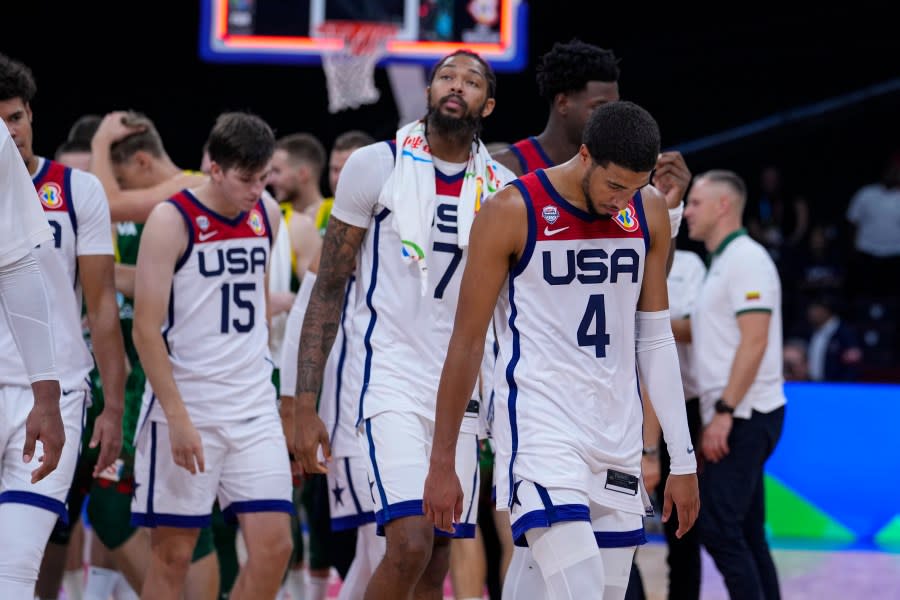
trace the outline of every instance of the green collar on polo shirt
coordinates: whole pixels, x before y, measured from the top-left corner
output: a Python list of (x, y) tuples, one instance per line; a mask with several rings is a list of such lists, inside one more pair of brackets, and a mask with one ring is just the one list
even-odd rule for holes
[(747, 230), (743, 227), (734, 231), (724, 238), (717, 248), (713, 251), (712, 256), (716, 257), (722, 254), (727, 245), (731, 243), (735, 239), (743, 235), (747, 235)]

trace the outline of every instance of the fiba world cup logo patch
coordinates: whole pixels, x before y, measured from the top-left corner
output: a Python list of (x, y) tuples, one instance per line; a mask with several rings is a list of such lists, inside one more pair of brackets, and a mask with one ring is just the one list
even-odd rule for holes
[(625, 231), (630, 233), (637, 231), (639, 225), (633, 206), (629, 205), (615, 216), (613, 220)]
[(547, 223), (551, 225), (555, 223), (559, 217), (559, 209), (555, 206), (549, 205), (542, 208), (542, 217)]
[(250, 213), (247, 223), (257, 236), (261, 236), (265, 234), (265, 228), (262, 216), (257, 209), (253, 209)]
[(49, 182), (43, 184), (39, 190), (38, 195), (44, 207), (51, 209), (59, 209), (63, 204), (63, 200), (62, 191), (59, 185), (54, 182)]

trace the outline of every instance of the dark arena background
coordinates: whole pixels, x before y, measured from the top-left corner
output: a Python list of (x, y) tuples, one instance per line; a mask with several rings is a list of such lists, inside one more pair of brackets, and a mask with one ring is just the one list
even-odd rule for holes
[[(540, 0), (520, 0), (527, 5), (527, 21), (518, 34), (520, 64), (498, 73), (497, 108), (484, 124), (485, 142), (511, 142), (542, 132), (549, 109), (537, 94), (534, 65), (553, 44), (577, 38), (613, 50), (621, 62), (620, 95), (647, 108), (660, 123), (664, 148), (681, 150), (693, 174), (718, 167), (737, 171), (749, 185), (749, 212), (758, 208), (761, 174), (770, 166), (780, 171), (786, 197), (803, 200), (809, 210), (809, 226), (797, 246), (785, 249), (778, 262), (784, 287), (784, 340), (809, 339), (806, 308), (813, 295), (801, 284), (805, 273), (802, 260), (816, 243), (840, 278), (827, 292), (838, 300), (842, 317), (856, 328), (863, 359), (852, 382), (787, 381), (788, 408), (783, 438), (767, 466), (767, 523), (786, 599), (900, 598), (900, 444), (895, 430), (900, 420), (900, 282), (898, 273), (887, 273), (888, 291), (870, 297), (852, 293), (846, 284), (853, 268), (853, 230), (845, 217), (850, 201), (859, 188), (879, 181), (890, 161), (900, 161), (900, 34), (884, 3), (855, 2), (806, 4), (745, 2), (709, 4)], [(255, 6), (258, 23), (291, 28), (291, 15), (307, 14), (309, 0), (66, 2), (6, 2), (0, 12), (0, 51), (31, 66), (39, 88), (33, 103), (35, 152), (50, 157), (79, 115), (123, 109), (139, 110), (154, 120), (174, 163), (186, 168), (199, 168), (203, 141), (220, 111), (247, 110), (262, 116), (279, 135), (310, 132), (329, 148), (338, 133), (363, 128), (378, 139), (392, 138), (398, 126), (398, 106), (384, 67), (374, 73), (381, 97), (376, 104), (330, 114), (324, 71), (314, 55), (311, 62), (209, 59), (207, 18), (212, 6)], [(665, 541), (650, 522), (652, 542), (637, 551), (648, 599), (665, 598)], [(721, 578), (709, 557), (704, 555), (703, 600), (727, 598)], [(678, 247), (704, 253), (702, 247), (688, 240), (683, 226)]]

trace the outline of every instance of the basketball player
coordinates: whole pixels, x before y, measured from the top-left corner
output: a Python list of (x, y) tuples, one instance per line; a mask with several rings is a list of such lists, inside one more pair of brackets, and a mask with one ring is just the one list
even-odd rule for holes
[(638, 366), (669, 443), (673, 474), (667, 483), (663, 520), (669, 519), (673, 500), (681, 517), (679, 536), (691, 528), (699, 508), (695, 463), (685, 416), (677, 358), (668, 315), (665, 276), (670, 233), (663, 194), (647, 184), (659, 152), (659, 130), (653, 117), (629, 101), (599, 106), (590, 117), (579, 154), (560, 166), (526, 175), (488, 202), (474, 223), (472, 257), (464, 275), (457, 315), (438, 394), (434, 444), (424, 500), (428, 517), (441, 530), (452, 530), (460, 515), (461, 485), (445, 475), (454, 468), (454, 447), (468, 389), (476, 379), (482, 357), (485, 333), (494, 311), (500, 349), (495, 374), (495, 418), (492, 430), (497, 444), (498, 506), (509, 510), (516, 544), (528, 543), (552, 599), (602, 597), (606, 600), (624, 597), (635, 546), (645, 541), (642, 518), (646, 508), (639, 485), (642, 446)]
[(135, 288), (134, 341), (149, 381), (136, 436), (135, 480), (137, 485), (132, 506), (132, 524), (150, 527), (152, 555), (142, 592), (142, 598), (179, 599), (200, 528), (210, 524), (213, 503), (217, 496), (225, 514), (238, 517), (248, 549), (248, 560), (232, 589), (231, 598), (274, 598), (290, 553), (289, 515), (292, 510), (290, 468), (276, 408), (266, 322), (266, 268), (280, 213), (275, 203), (261, 198), (275, 141), (269, 125), (254, 115), (227, 112), (217, 119), (208, 140), (211, 163), (210, 180), (194, 190), (185, 190), (154, 209), (145, 227), (139, 250)]
[[(319, 397), (319, 414), (331, 434), (332, 457), (338, 468), (330, 470), (327, 475), (311, 474), (307, 476), (303, 498), (308, 520), (310, 578), (307, 592), (302, 569), (302, 538), (295, 527), (295, 555), (300, 554), (297, 567), (292, 567), (283, 586), (294, 598), (311, 596), (312, 600), (325, 600), (330, 567), (334, 565), (343, 580), (339, 599), (360, 598), (371, 575), (384, 553), (384, 539), (376, 536), (373, 500), (365, 490), (368, 486), (365, 459), (357, 439), (355, 426), (361, 381), (355, 361), (360, 352), (353, 352), (347, 335), (350, 322), (346, 305), (342, 312), (341, 325), (325, 368), (322, 391)], [(289, 315), (281, 361), (281, 365), (296, 365), (283, 371), (280, 403), (283, 419), (290, 416), (296, 391), (297, 356), (301, 327), (320, 258), (317, 253), (308, 269)], [(339, 176), (347, 159), (355, 149), (376, 142), (368, 133), (351, 129), (336, 137), (329, 159), (329, 180), (332, 196), (322, 202), (328, 208), (323, 225), (327, 225)], [(356, 301), (355, 278), (350, 277), (345, 302)], [(363, 347), (360, 338), (351, 343)]]
[[(437, 377), (455, 311), (460, 269), (465, 260), (469, 225), (485, 195), (500, 187), (512, 174), (492, 161), (478, 137), (482, 120), (493, 111), (496, 79), (491, 68), (476, 54), (461, 50), (437, 62), (427, 89), (430, 107), (425, 118), (402, 127), (393, 143), (379, 143), (355, 150), (341, 175), (322, 254), (322, 261), (302, 328), (293, 450), (307, 472), (326, 472), (316, 455), (321, 444), (326, 461), (330, 460), (329, 433), (316, 413), (316, 401), (326, 360), (339, 324), (347, 281), (358, 263), (358, 298), (352, 320), (352, 330), (359, 333), (365, 351), (357, 423), (363, 433), (377, 526), (386, 534), (386, 553), (369, 582), (366, 598), (438, 597), (448, 568), (448, 537), (438, 537), (422, 511), (422, 492), (432, 431)], [(456, 533), (471, 537), (478, 510), (470, 510), (477, 485), (477, 440), (474, 432), (459, 439), (465, 455), (457, 464), (468, 491), (465, 525)]]
[[(132, 339), (134, 283), (134, 269), (143, 227), (142, 223), (116, 223), (117, 286), (123, 295), (120, 318), (130, 370), (126, 382), (123, 420), (123, 447), (120, 455), (121, 467), (93, 480), (87, 510), (96, 538), (91, 550), (91, 567), (88, 572), (87, 591), (97, 597), (106, 598), (115, 586), (119, 570), (134, 590), (141, 590), (150, 556), (149, 533), (131, 525), (131, 498), (134, 491), (134, 439), (146, 378)], [(152, 195), (159, 193), (157, 186), (180, 180), (185, 172), (172, 161), (153, 122), (147, 116), (134, 112), (114, 111), (103, 118), (94, 137), (93, 146), (102, 149), (99, 155), (109, 157), (109, 165), (94, 157), (92, 165), (102, 173), (110, 173), (114, 176), (103, 184), (106, 189), (129, 200), (142, 190)], [(188, 573), (185, 597), (191, 600), (216, 598), (217, 561), (210, 529), (204, 527), (199, 537)], [(109, 560), (96, 552), (94, 548), (105, 548), (112, 553)]]
[[(124, 355), (121, 334), (117, 326), (118, 315), (113, 278), (113, 256), (108, 208), (100, 183), (90, 174), (35, 155), (32, 149), (31, 104), (36, 88), (32, 74), (24, 64), (0, 55), (0, 117), (6, 124), (36, 189), (53, 234), (53, 242), (42, 247), (36, 255), (45, 267), (45, 276), (54, 304), (55, 349), (59, 356), (63, 392), (59, 405), (70, 441), (64, 453), (65, 469), (46, 482), (42, 494), (5, 492), (1, 501), (30, 504), (48, 512), (51, 517), (56, 512), (64, 523), (70, 518), (65, 505), (80, 447), (83, 412), (89, 397), (87, 379), (94, 361), (82, 335), (81, 318), (82, 299), (86, 300), (86, 312), (96, 360), (108, 390), (109, 403), (96, 420), (90, 448), (101, 448), (93, 471), (95, 475), (115, 460), (121, 446), (121, 421), (124, 380)], [(19, 395), (27, 391), (26, 370), (15, 354), (6, 354), (0, 365), (4, 382), (20, 386)], [(39, 543), (45, 544), (48, 537), (40, 534)], [(15, 480), (16, 472), (10, 471), (10, 482)], [(7, 338), (3, 344), (8, 348), (12, 341)], [(41, 548), (34, 569), (40, 564)]]

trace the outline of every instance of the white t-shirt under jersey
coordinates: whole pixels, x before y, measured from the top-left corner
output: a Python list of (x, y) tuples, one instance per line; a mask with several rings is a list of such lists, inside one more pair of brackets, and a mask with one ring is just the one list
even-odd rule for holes
[(767, 346), (756, 376), (744, 398), (728, 400), (739, 401), (733, 414), (737, 418), (750, 419), (753, 410), (768, 413), (785, 404), (783, 389), (781, 289), (777, 269), (765, 248), (740, 229), (727, 237), (713, 254), (710, 267), (691, 317), (691, 326), (701, 403), (701, 413), (704, 423), (710, 422), (714, 414), (714, 404), (726, 387), (740, 338), (737, 317), (747, 312), (767, 312), (771, 314)]
[[(706, 272), (706, 268), (702, 260), (696, 253), (682, 250), (676, 250), (674, 256), (672, 267), (667, 278), (668, 295), (670, 315), (675, 319), (689, 318), (701, 290)], [(685, 397), (687, 399), (699, 397), (699, 389), (697, 383), (692, 343), (676, 343)]]
[[(460, 283), (468, 250), (459, 249), (457, 241), (457, 207), (465, 166), (434, 159), (436, 188), (435, 215), (431, 231), (427, 294), (422, 296), (419, 270), (416, 265), (406, 263), (401, 256), (402, 245), (393, 225), (393, 214), (379, 203), (379, 196), (394, 167), (394, 155), (390, 143), (378, 142), (355, 151), (347, 161), (338, 184), (332, 218), (367, 230), (359, 255), (357, 284), (359, 301), (354, 308), (351, 329), (363, 353), (360, 419), (365, 419), (385, 411), (413, 412), (429, 420), (434, 420), (436, 394), (455, 315)], [(504, 184), (514, 178), (513, 174), (499, 166)]]
[(20, 154), (14, 143), (4, 122), (0, 118), (0, 267), (16, 262), (27, 254), (32, 248), (52, 238), (52, 233), (38, 201), (36, 192)]

